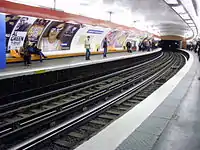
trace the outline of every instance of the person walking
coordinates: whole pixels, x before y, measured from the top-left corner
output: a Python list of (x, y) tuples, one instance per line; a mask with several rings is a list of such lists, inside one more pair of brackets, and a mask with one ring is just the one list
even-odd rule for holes
[(86, 60), (90, 60), (90, 50), (91, 46), (90, 41), (90, 36), (87, 36), (86, 40), (85, 38), (85, 42), (86, 56)]
[(103, 49), (104, 47), (103, 57), (106, 58), (107, 56), (107, 52), (108, 42), (106, 37), (103, 42)]

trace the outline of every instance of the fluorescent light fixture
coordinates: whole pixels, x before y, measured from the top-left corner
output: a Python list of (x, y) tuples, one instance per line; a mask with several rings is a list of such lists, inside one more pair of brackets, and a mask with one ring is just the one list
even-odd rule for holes
[(191, 20), (185, 20), (185, 22), (189, 24), (189, 23), (193, 23), (193, 21)]
[(168, 4), (179, 4), (177, 0), (166, 0), (164, 1)]
[(192, 23), (193, 24), (187, 24), (191, 27), (195, 27), (196, 26)]
[(180, 6), (172, 7), (178, 14), (185, 13), (186, 13), (186, 12), (183, 6), (181, 4)]
[(178, 14), (185, 20), (190, 19), (190, 16), (187, 14)]

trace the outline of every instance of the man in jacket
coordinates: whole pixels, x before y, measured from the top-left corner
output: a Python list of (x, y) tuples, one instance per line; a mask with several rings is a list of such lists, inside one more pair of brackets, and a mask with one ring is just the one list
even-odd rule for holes
[(90, 51), (91, 45), (90, 40), (90, 36), (87, 36), (86, 40), (85, 38), (85, 42), (86, 56), (86, 60), (90, 60)]
[(103, 55), (104, 58), (107, 57), (107, 52), (108, 42), (106, 37), (103, 42), (103, 46), (104, 50)]

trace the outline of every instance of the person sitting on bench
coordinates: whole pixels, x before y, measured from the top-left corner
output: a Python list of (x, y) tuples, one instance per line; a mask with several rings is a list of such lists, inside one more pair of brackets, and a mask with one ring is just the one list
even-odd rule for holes
[(43, 56), (43, 58), (47, 58), (41, 51), (41, 49), (38, 49), (36, 45), (36, 43), (32, 43), (34, 44), (28, 46), (28, 49), (31, 54), (35, 54), (40, 56), (40, 62), (44, 61), (42, 59)]

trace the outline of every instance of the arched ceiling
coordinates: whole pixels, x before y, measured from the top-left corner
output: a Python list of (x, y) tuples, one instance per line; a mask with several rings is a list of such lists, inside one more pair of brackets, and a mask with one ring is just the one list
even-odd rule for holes
[[(166, 35), (172, 35), (185, 36), (186, 33), (191, 35), (192, 33), (191, 29), (188, 26), (172, 8), (163, 0), (56, 0), (56, 9), (63, 10), (66, 12), (82, 15), (105, 20), (109, 20), (109, 12), (112, 12), (111, 19), (113, 22), (129, 26), (133, 26), (142, 30), (146, 30), (152, 33), (163, 36)], [(19, 2), (31, 5), (47, 7), (54, 7), (54, 0), (43, 1), (39, 0), (9, 0), (15, 2)]]
[(162, 0), (122, 0), (121, 2), (125, 4), (130, 7), (133, 15), (133, 19), (134, 21), (134, 16), (143, 16), (144, 24), (145, 22), (151, 26), (155, 27), (160, 31), (160, 35), (177, 35), (184, 36), (184, 35), (189, 29), (186, 23)]

